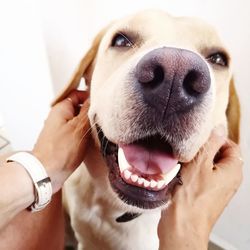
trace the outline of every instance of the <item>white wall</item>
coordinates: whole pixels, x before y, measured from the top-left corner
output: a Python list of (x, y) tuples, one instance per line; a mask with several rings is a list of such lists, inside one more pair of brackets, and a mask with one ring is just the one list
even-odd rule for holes
[(5, 1), (0, 1), (0, 110), (3, 121), (11, 141), (14, 149), (31, 149), (38, 135), (48, 111), (50, 101), (52, 100), (53, 92), (44, 41), (43, 37), (40, 17), (37, 10), (36, 2), (31, 0), (15, 1), (11, 0)]
[(84, 52), (88, 47), (95, 33), (109, 21), (138, 10), (150, 7), (164, 9), (174, 14), (180, 15), (198, 15), (216, 25), (231, 51), (235, 66), (236, 81), (242, 104), (243, 115), (242, 120), (242, 147), (245, 160), (244, 182), (241, 188), (226, 210), (214, 229), (215, 239), (224, 240), (236, 248), (245, 250), (250, 249), (250, 197), (249, 193), (250, 189), (250, 137), (248, 130), (250, 122), (250, 107), (248, 103), (250, 92), (248, 87), (250, 58), (250, 17), (249, 13), (250, 5), (247, 0), (212, 0), (208, 1), (194, 0), (146, 0), (142, 1), (136, 0), (118, 1), (110, 0), (100, 1), (94, 0), (90, 1), (82, 0), (40, 0), (38, 7), (35, 0), (10, 0), (1, 2), (0, 0), (0, 90), (0, 110), (15, 148), (30, 148), (33, 144), (47, 112), (49, 103), (52, 97), (52, 91), (51, 78), (56, 94), (68, 80)]

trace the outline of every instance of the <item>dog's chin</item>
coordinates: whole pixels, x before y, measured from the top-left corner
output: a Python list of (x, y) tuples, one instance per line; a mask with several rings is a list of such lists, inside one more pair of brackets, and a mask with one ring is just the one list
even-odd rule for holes
[[(121, 167), (119, 166), (118, 153), (118, 145), (108, 140), (108, 139), (104, 134), (101, 128), (97, 125), (98, 138), (100, 142), (101, 148), (101, 152), (105, 160), (109, 170), (109, 174), (108, 178), (111, 186), (113, 190), (124, 203), (132, 207), (131, 208), (147, 209), (151, 209), (162, 208), (166, 206), (171, 196), (173, 190), (176, 185), (181, 182), (179, 173), (175, 173), (175, 174), (167, 184), (163, 185), (159, 188), (157, 186), (153, 188), (149, 186), (146, 189), (143, 185), (139, 185), (138, 182), (134, 182), (125, 178), (123, 173), (121, 171)], [(170, 146), (166, 142), (166, 147), (171, 152)], [(151, 139), (153, 140), (155, 141), (155, 136)], [(148, 137), (146, 141), (151, 140)], [(146, 179), (148, 178), (144, 176)]]

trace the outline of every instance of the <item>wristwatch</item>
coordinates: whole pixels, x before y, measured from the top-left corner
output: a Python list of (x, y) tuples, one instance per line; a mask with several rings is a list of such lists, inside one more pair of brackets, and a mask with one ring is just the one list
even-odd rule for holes
[(34, 156), (30, 153), (26, 152), (19, 152), (14, 154), (7, 158), (6, 162), (16, 162), (23, 166), (30, 176), (32, 180), (34, 185), (35, 195), (35, 199), (34, 201), (28, 209), (34, 212), (42, 210), (44, 208), (50, 203), (52, 195), (52, 190), (51, 181), (47, 174), (45, 169), (41, 162)]

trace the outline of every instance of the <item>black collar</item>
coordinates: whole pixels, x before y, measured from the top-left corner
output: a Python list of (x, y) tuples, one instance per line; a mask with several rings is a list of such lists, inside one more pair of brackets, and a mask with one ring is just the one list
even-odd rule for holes
[(136, 218), (142, 214), (140, 213), (131, 213), (127, 212), (122, 215), (116, 218), (116, 222), (121, 223), (127, 222), (132, 220)]

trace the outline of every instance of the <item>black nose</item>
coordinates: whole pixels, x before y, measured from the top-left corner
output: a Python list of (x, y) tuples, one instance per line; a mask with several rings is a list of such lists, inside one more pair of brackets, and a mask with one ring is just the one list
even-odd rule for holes
[(205, 95), (210, 88), (211, 80), (208, 66), (202, 58), (197, 54), (191, 51), (182, 49), (164, 47), (162, 48), (156, 49), (146, 54), (139, 62), (136, 67), (135, 74), (137, 81), (139, 84), (139, 88), (145, 102), (149, 105), (154, 107), (159, 110), (163, 108), (168, 112), (187, 111), (191, 108), (201, 103)]

